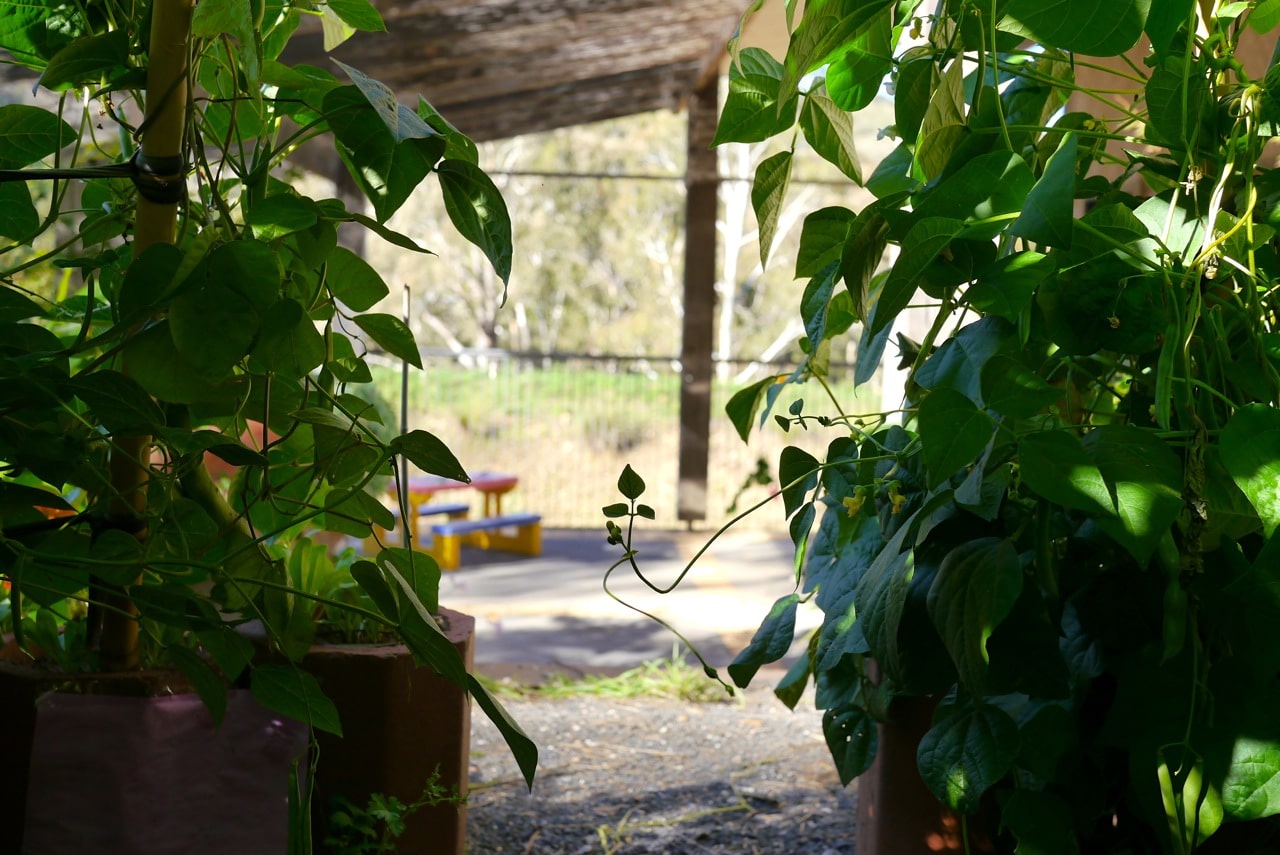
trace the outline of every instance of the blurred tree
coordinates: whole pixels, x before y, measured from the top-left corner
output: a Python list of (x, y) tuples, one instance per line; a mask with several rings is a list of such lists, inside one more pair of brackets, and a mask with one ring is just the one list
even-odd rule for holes
[[(481, 145), (481, 156), (504, 195), (517, 231), (509, 300), (504, 308), (502, 289), (482, 253), (449, 234), (438, 193), (414, 196), (389, 224), (440, 255), (440, 259), (405, 261), (375, 240), (366, 247), (370, 260), (391, 284), (408, 283), (412, 290), (411, 326), (424, 344), (454, 349), (494, 347), (521, 351), (670, 356), (679, 353), (682, 284), (685, 115), (659, 112)], [(774, 151), (764, 146), (723, 146), (718, 297), (717, 356), (745, 360), (773, 358), (795, 349), (800, 332), (792, 323), (801, 296), (791, 275), (799, 236), (797, 212), (830, 203), (859, 208), (870, 195), (827, 184), (835, 174), (803, 144), (798, 152), (794, 182), (803, 185), (782, 214), (768, 271), (761, 267), (748, 180), (759, 162)], [(446, 281), (434, 271), (451, 271)], [(875, 127), (866, 133), (874, 145)]]

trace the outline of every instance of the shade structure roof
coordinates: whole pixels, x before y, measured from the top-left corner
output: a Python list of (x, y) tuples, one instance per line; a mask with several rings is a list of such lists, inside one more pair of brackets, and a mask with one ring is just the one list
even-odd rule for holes
[[(703, 77), (716, 71), (748, 0), (374, 0), (386, 23), (387, 33), (359, 33), (328, 54), (387, 84), (402, 97), (419, 92), (462, 131), (479, 142), (662, 109), (678, 109)], [(297, 33), (287, 58), (328, 67), (321, 29), (316, 25)]]

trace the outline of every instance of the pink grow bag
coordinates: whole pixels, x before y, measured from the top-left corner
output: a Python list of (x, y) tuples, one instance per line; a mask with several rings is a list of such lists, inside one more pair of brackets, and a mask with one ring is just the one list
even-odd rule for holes
[(229, 692), (226, 717), (218, 728), (197, 696), (188, 694), (146, 698), (52, 693), (39, 700), (30, 761), (23, 852), (27, 855), (63, 855), (78, 852), (129, 855), (224, 855), (228, 853), (282, 853), (287, 851), (289, 777), (292, 764), (303, 756), (308, 743), (305, 725), (265, 710), (244, 690)]

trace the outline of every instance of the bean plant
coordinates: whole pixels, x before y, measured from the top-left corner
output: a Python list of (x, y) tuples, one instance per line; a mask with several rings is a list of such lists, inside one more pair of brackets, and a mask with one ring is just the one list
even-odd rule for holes
[[(827, 206), (805, 217), (796, 272), (803, 367), (740, 390), (726, 412), (744, 439), (765, 421), (831, 436), (821, 459), (793, 446), (778, 458), (775, 507), (785, 515), (796, 554), (795, 590), (780, 598), (727, 674), (737, 687), (792, 649), (797, 609), (817, 607), (823, 617), (775, 692), (793, 706), (811, 684), (837, 770), (846, 784), (868, 769), (900, 697), (932, 698), (938, 707), (918, 749), (918, 770), (934, 796), (998, 851), (1190, 851), (1218, 837), (1226, 848), (1274, 845), (1280, 802), (1280, 502), (1280, 177), (1270, 143), (1280, 132), (1280, 71), (1272, 54), (1280, 3), (1179, 0), (939, 0), (822, 0), (786, 5), (791, 44), (784, 58), (736, 44), (716, 142), (778, 141), (780, 149), (757, 168), (752, 193), (766, 255), (799, 145), (809, 145), (872, 198), (859, 210)], [(859, 384), (870, 380), (896, 345), (907, 371), (906, 396), (881, 412), (854, 412), (833, 394), (827, 371), (832, 346), (856, 335)], [(852, 144), (865, 108), (879, 97), (892, 100), (891, 153), (865, 169)], [(628, 501), (605, 509), (627, 565), (640, 571), (633, 521), (645, 515), (629, 475), (620, 484)], [(813, 389), (785, 413), (772, 404), (787, 383)], [(908, 311), (928, 319), (917, 342), (902, 336)]]

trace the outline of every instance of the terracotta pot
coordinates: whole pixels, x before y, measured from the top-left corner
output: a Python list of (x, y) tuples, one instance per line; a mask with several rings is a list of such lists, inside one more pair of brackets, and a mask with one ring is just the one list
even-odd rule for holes
[(245, 691), (230, 691), (226, 719), (216, 728), (207, 710), (179, 674), (161, 671), (130, 674), (66, 675), (5, 662), (0, 666), (0, 760), (6, 772), (0, 779), (0, 850), (5, 853), (126, 852), (136, 855), (182, 852), (212, 855), (233, 851), (284, 851), (288, 841), (288, 784), (291, 765), (306, 753), (306, 728), (266, 711)]
[[(319, 758), (316, 770), (316, 793), (312, 803), (313, 823), (320, 829), (332, 796), (341, 795), (362, 808), (374, 792), (394, 796), (407, 805), (417, 800), (433, 770), (439, 768), (439, 784), (465, 798), (468, 784), (470, 729), (470, 697), (461, 687), (427, 668), (416, 666), (407, 648), (399, 645), (317, 645), (303, 658), (302, 666), (314, 675), (338, 709), (344, 737), (318, 732)], [(466, 804), (442, 804), (418, 810), (408, 818), (404, 834), (397, 840), (397, 852), (449, 855), (464, 854), (466, 835)], [(443, 609), (445, 633), (459, 651), (470, 671), (474, 658), (474, 617)]]

